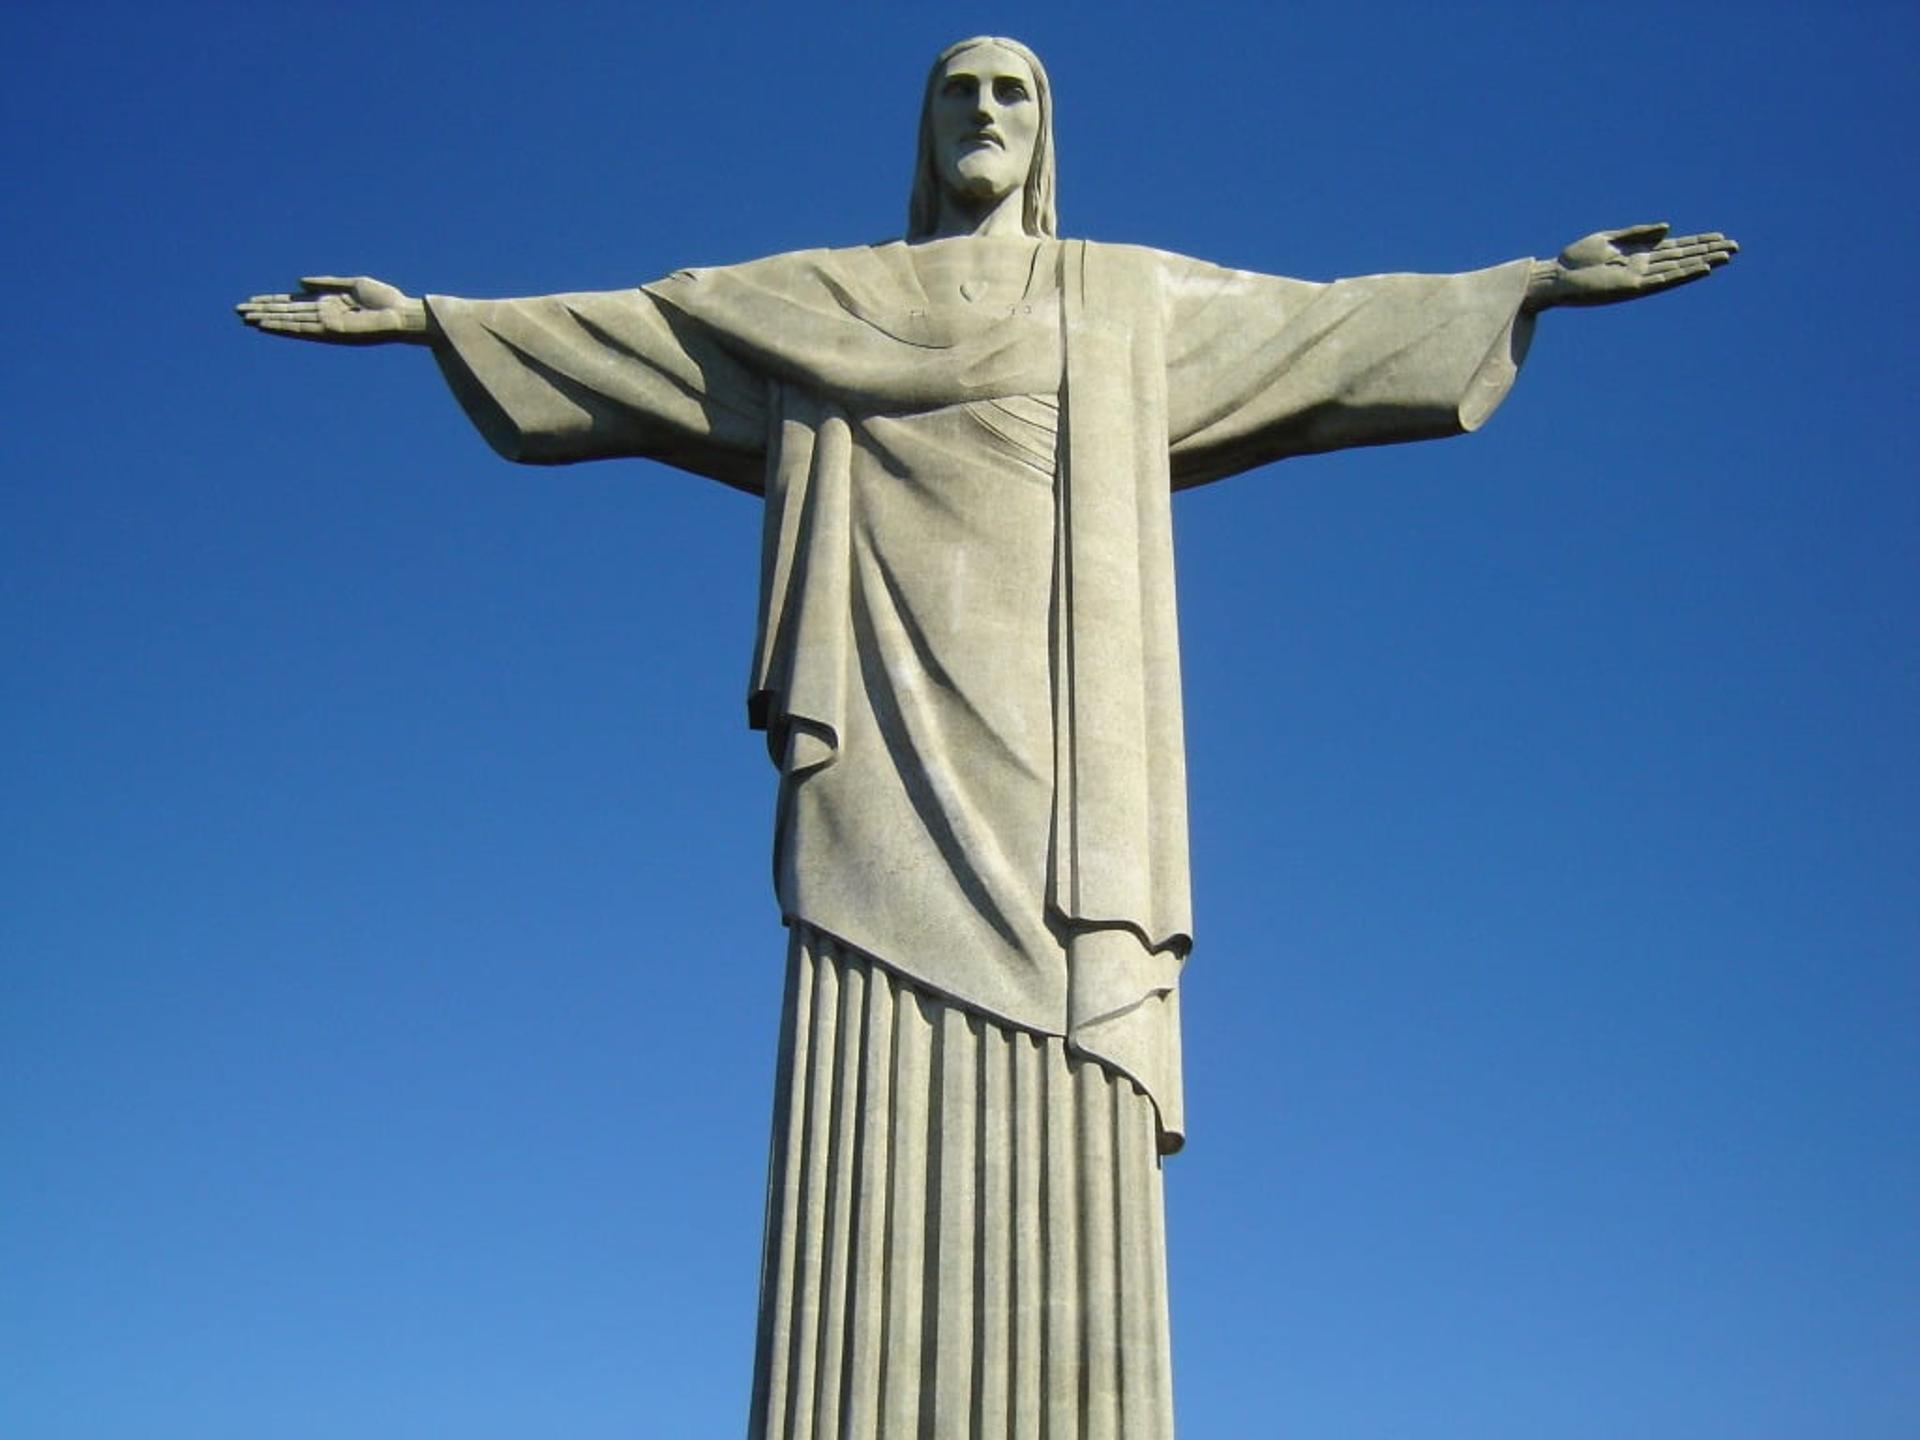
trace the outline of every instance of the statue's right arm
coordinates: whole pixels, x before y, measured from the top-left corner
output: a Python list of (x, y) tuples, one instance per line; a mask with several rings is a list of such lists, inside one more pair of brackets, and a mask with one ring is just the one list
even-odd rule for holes
[(432, 343), (432, 334), (425, 303), (382, 281), (369, 277), (303, 276), (298, 293), (255, 295), (235, 307), (244, 323), (268, 333), (333, 344)]
[(769, 393), (768, 377), (732, 354), (701, 326), (656, 301), (645, 288), (470, 301), (438, 294), (423, 300), (373, 278), (311, 276), (296, 294), (257, 295), (236, 307), (243, 322), (266, 333), (335, 344), (411, 343), (429, 347), (454, 395), (489, 444), (508, 460), (541, 465), (626, 457), (652, 458), (757, 494), (765, 484)]

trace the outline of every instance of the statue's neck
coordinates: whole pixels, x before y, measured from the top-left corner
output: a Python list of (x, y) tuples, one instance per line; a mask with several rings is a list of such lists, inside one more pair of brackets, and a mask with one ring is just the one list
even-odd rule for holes
[(953, 238), (965, 236), (994, 236), (1018, 238), (1025, 235), (1023, 189), (1017, 188), (996, 199), (977, 201), (948, 192), (942, 192), (937, 225), (931, 238)]

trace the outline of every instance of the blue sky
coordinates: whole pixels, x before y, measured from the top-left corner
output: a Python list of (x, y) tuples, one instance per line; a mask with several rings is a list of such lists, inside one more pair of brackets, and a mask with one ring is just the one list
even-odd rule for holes
[(1909, 7), (1193, 7), (652, 10), (628, 6), (135, 7), (15, 5), (2, 20), (10, 382), (0, 394), (0, 661), (7, 825), (0, 881), (0, 1428), (10, 1440), (734, 1435), (744, 1427), (782, 941), (766, 875), (773, 774), (742, 716), (759, 536), (752, 500), (644, 463), (521, 471), (486, 451), (419, 352), (309, 348), (245, 333), (230, 304), (310, 272), (374, 273), (416, 290), (486, 295), (625, 286), (689, 265), (898, 233), (924, 63), (962, 33), (1015, 33), (1048, 59), (1058, 95), (1063, 229), (1302, 277), (1485, 265), (1647, 218), (1738, 235), (1742, 256), (1712, 282), (1645, 305), (1548, 317), (1509, 405), (1471, 439), (1291, 462), (1182, 497), (1177, 512), (1199, 938), (1186, 993), (1190, 1145), (1168, 1172), (1177, 1396), (1183, 1436), (1904, 1438), (1920, 1432), (1920, 762), (1920, 449), (1914, 437), (1916, 13)]

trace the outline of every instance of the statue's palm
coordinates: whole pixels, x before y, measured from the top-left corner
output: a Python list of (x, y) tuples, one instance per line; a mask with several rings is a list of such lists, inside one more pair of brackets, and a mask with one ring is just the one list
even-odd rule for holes
[(299, 293), (255, 295), (235, 308), (247, 323), (267, 332), (330, 343), (357, 344), (376, 343), (412, 336), (419, 328), (413, 314), (419, 303), (394, 286), (371, 277), (310, 276), (301, 278)]
[(1560, 305), (1592, 305), (1614, 303), (1702, 278), (1727, 262), (1739, 246), (1718, 231), (1670, 238), (1665, 222), (1598, 232), (1578, 240), (1561, 252), (1551, 302)]

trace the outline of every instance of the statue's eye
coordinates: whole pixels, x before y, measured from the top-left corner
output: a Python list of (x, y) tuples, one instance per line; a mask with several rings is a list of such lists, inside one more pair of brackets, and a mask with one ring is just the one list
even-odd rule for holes
[(997, 100), (1004, 104), (1011, 104), (1028, 98), (1027, 87), (1020, 80), (1002, 77), (994, 82), (994, 93)]
[(959, 98), (971, 93), (973, 86), (969, 80), (956, 76), (946, 80), (940, 89), (943, 96)]

